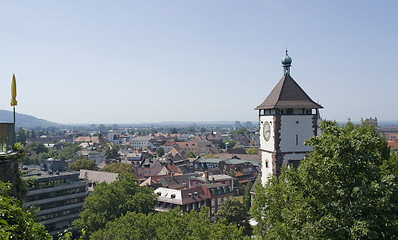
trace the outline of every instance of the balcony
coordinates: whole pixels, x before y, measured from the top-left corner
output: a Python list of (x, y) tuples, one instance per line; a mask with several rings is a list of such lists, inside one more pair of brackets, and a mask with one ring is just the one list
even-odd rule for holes
[(12, 152), (13, 150), (14, 145), (15, 141), (15, 124), (13, 123), (0, 123), (0, 158), (1, 156), (1, 155), (5, 155)]

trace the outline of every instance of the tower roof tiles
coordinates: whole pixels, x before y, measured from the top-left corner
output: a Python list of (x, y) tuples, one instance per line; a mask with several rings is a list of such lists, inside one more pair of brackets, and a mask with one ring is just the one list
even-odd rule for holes
[(287, 72), (274, 88), (265, 100), (260, 105), (255, 108), (255, 110), (265, 109), (284, 108), (309, 108), (313, 109), (324, 108), (312, 100), (304, 91), (294, 80)]

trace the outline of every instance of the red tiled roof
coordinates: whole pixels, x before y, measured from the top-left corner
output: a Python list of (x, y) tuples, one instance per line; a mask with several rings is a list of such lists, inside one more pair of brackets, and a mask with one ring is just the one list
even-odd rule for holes
[(176, 142), (176, 144), (180, 147), (184, 149), (187, 148), (197, 148), (197, 142), (187, 141), (189, 142)]
[(398, 142), (392, 141), (388, 141), (388, 146), (394, 149), (394, 150), (398, 150)]

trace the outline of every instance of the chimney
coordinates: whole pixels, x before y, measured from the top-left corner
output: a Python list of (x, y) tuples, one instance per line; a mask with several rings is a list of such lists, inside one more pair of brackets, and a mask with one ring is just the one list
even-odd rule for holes
[(204, 172), (205, 178), (205, 180), (208, 181), (209, 179), (209, 172), (207, 170)]

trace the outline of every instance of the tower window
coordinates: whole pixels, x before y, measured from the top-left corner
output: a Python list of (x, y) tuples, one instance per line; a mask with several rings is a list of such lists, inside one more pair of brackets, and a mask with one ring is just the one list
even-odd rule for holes
[(268, 168), (269, 168), (268, 160), (266, 161), (265, 162), (265, 167)]
[(296, 138), (296, 145), (298, 145), (298, 143), (299, 137), (297, 133)]

